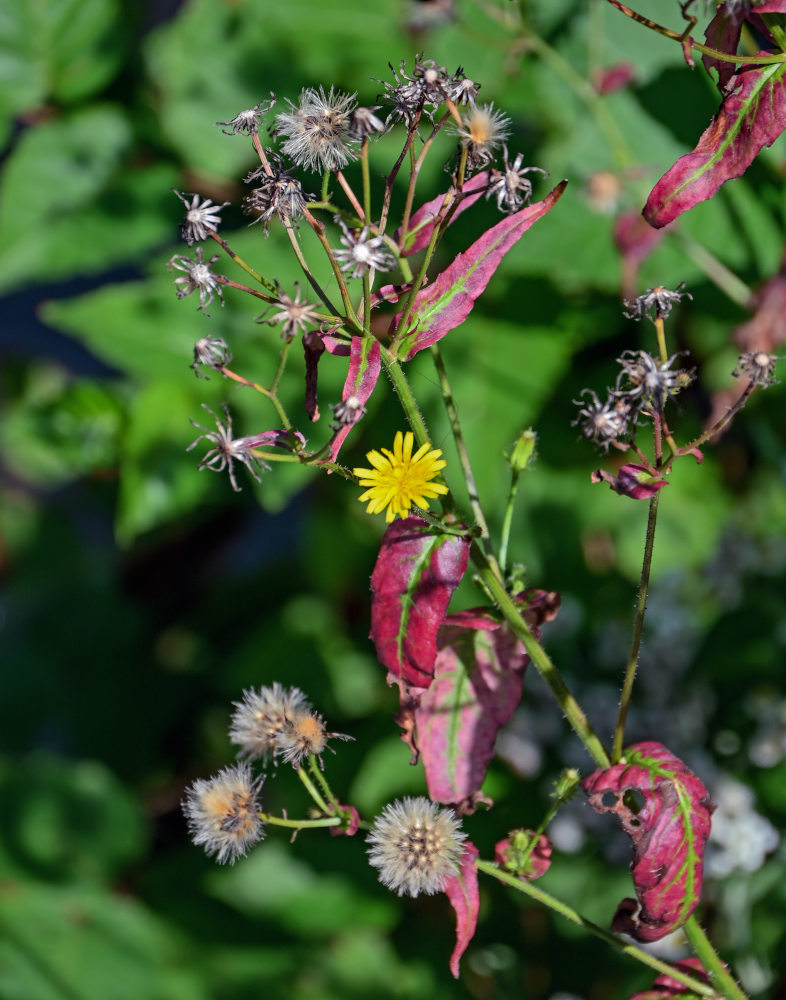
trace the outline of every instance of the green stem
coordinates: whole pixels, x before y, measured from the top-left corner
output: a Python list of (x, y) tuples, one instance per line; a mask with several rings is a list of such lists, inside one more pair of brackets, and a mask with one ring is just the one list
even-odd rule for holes
[(225, 367), (217, 369), (225, 376), (240, 384), (251, 388), (266, 397), (274, 407), (278, 415), (284, 429), (291, 431), (293, 426), (275, 393), (268, 389), (239, 375)]
[(371, 201), (370, 178), (368, 150), (369, 146), (367, 137), (364, 137), (361, 148), (361, 169), (363, 200), (364, 210), (366, 220), (370, 223), (371, 217)]
[(561, 675), (539, 643), (497, 574), (493, 571), (480, 548), (473, 544), (470, 555), (479, 571), (479, 577), (502, 614), (514, 635), (521, 641), (533, 664), (551, 691), (574, 731), (590, 755), (599, 767), (607, 769), (610, 765), (609, 756), (580, 706), (566, 685)]
[(746, 994), (742, 991), (717, 954), (693, 914), (682, 927), (694, 951), (695, 955), (699, 958), (716, 990), (729, 1000), (748, 1000)]
[(311, 755), (308, 760), (309, 769), (321, 787), (324, 794), (334, 810), (339, 806), (338, 800), (333, 793), (323, 773), (319, 767), (315, 757)]
[(281, 350), (277, 367), (271, 387), (271, 392), (277, 393), (286, 364), (291, 346), (293, 340), (288, 340), (284, 342)]
[[(478, 870), (495, 878), (506, 885), (534, 899), (574, 923), (588, 930), (623, 953), (658, 972), (669, 976), (683, 984), (701, 996), (711, 998), (716, 996), (713, 988), (650, 954), (635, 945), (627, 943), (617, 936), (585, 918), (571, 907), (541, 889), (528, 880), (519, 878), (499, 868), (494, 864), (483, 860), (479, 860), (475, 863)], [(739, 996), (734, 1000), (742, 1000)]]
[(333, 812), (309, 777), (302, 766), (296, 769), (299, 778), (322, 813), (329, 814)]
[(612, 763), (618, 763), (622, 755), (624, 731), (636, 674), (644, 624), (648, 592), (660, 492), (658, 490), (650, 500), (645, 545), (630, 651), (625, 673), (617, 721), (614, 734), (612, 753)]
[(517, 494), (520, 471), (514, 468), (511, 471), (511, 483), (508, 495), (503, 522), (499, 555), (499, 561), (501, 572), (504, 575), (507, 565), (507, 556), (515, 502)]
[(259, 813), (260, 819), (265, 823), (271, 825), (290, 828), (301, 829), (328, 827), (341, 825), (342, 821), (341, 817), (337, 816), (332, 816), (319, 819), (309, 820), (292, 820), (263, 813)]
[[(226, 242), (213, 230), (208, 230), (208, 235), (227, 253), (230, 258), (244, 270), (255, 280), (277, 296), (278, 291), (275, 285), (270, 282), (255, 270), (242, 258), (232, 250)], [(278, 302), (277, 297), (269, 301)]]

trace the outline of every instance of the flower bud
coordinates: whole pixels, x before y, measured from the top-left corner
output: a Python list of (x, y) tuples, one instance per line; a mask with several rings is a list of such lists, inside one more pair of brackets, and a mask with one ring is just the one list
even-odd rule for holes
[(509, 465), (515, 471), (520, 472), (532, 466), (536, 452), (537, 435), (530, 427), (526, 430), (522, 431), (512, 448), (508, 458)]

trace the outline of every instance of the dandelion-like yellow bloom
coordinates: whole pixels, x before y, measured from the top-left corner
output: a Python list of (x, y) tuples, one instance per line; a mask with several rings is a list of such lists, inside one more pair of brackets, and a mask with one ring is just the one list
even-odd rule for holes
[(358, 468), (353, 470), (359, 481), (359, 485), (368, 488), (358, 499), (362, 502), (368, 501), (367, 512), (377, 514), (387, 507), (386, 521), (392, 522), (396, 516), (406, 517), (413, 503), (422, 508), (428, 507), (428, 500), (448, 492), (447, 486), (430, 482), (447, 463), (440, 458), (442, 451), (424, 444), (412, 455), (414, 437), (412, 431), (403, 434), (399, 430), (396, 434), (392, 452), (385, 448), (368, 452), (366, 457), (374, 469)]

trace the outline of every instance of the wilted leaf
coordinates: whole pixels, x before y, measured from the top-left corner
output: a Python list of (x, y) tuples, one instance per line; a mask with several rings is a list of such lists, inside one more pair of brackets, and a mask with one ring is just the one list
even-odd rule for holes
[[(607, 769), (595, 771), (581, 783), (595, 812), (615, 812), (634, 845), (633, 878), (638, 900), (623, 899), (611, 925), (613, 930), (630, 934), (639, 941), (656, 941), (681, 926), (688, 918), (700, 899), (703, 870), (703, 852), (709, 834), (714, 806), (702, 782), (686, 765), (661, 744), (653, 741), (636, 744), (626, 750), (622, 762)], [(640, 799), (644, 804), (637, 810)]]
[(421, 518), (409, 517), (393, 522), (385, 532), (372, 576), (371, 633), (380, 663), (387, 668), (390, 678), (415, 688), (426, 688), (432, 683), (437, 652), (437, 632), (443, 622), (451, 596), (464, 575), (468, 561), (470, 542), (468, 538), (438, 533)]
[[(381, 364), (379, 342), (370, 338), (357, 336), (352, 338), (350, 349), (350, 363), (347, 377), (342, 394), (343, 402), (354, 397), (361, 407), (367, 402), (378, 380)], [(353, 424), (348, 424), (340, 427), (333, 437), (329, 454), (330, 460), (335, 461), (343, 443), (352, 428)]]
[(456, 979), (459, 975), (459, 962), (474, 934), (476, 928), (479, 909), (479, 896), (477, 872), (475, 862), (479, 853), (477, 848), (470, 841), (466, 841), (460, 864), (460, 872), (446, 883), (445, 891), (456, 914), (456, 944), (450, 959), (450, 971)]
[(655, 185), (646, 203), (643, 214), (652, 227), (661, 228), (698, 203), (712, 197), (723, 183), (744, 173), (762, 147), (771, 145), (786, 127), (786, 86), (784, 82), (786, 62), (759, 66), (747, 64), (740, 67), (736, 74), (729, 79), (726, 95), (718, 113), (700, 139), (694, 151), (680, 158)]
[(472, 309), (476, 299), (481, 295), (505, 254), (537, 220), (550, 211), (564, 191), (567, 181), (562, 181), (541, 201), (531, 205), (504, 219), (491, 228), (464, 253), (459, 253), (454, 260), (434, 281), (416, 295), (410, 322), (410, 331), (399, 343), (398, 356), (410, 360), (416, 353), (435, 343), (464, 321)]

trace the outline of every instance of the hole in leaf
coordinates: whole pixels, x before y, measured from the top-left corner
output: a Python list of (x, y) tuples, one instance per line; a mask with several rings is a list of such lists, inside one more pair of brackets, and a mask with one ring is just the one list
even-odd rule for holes
[[(633, 789), (627, 789), (624, 794), (622, 801), (628, 810), (635, 815), (641, 812), (645, 804), (645, 799), (643, 795), (640, 791)], [(639, 825), (637, 820), (634, 825)]]
[(613, 791), (606, 791), (603, 795), (601, 801), (602, 806), (607, 809), (614, 809), (618, 802), (618, 796)]

